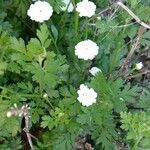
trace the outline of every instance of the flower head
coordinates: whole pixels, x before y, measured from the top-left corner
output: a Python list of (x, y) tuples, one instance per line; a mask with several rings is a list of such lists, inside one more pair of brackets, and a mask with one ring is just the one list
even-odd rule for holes
[(77, 92), (78, 94), (78, 98), (77, 99), (83, 106), (87, 106), (87, 107), (93, 104), (94, 103), (96, 103), (97, 94), (94, 90), (94, 89), (91, 88), (91, 89), (86, 86), (87, 85), (82, 84), (81, 83), (80, 88)]
[(77, 3), (76, 7), (76, 11), (79, 12), (79, 16), (82, 17), (82, 16), (86, 17), (90, 17), (94, 15), (96, 10), (96, 6), (93, 2), (86, 0), (84, 0), (82, 1), (78, 3)]
[(82, 41), (78, 43), (75, 47), (75, 55), (77, 55), (79, 59), (90, 60), (92, 60), (98, 53), (99, 48), (96, 43), (90, 40), (84, 40), (86, 41)]
[(72, 3), (71, 0), (63, 0), (63, 1), (65, 5), (66, 6), (61, 7), (62, 12), (63, 11), (66, 11), (67, 8), (67, 12), (72, 12), (74, 8)]
[(9, 110), (6, 115), (9, 119), (12, 115), (12, 114)]
[(43, 22), (46, 20), (48, 20), (51, 16), (53, 12), (53, 9), (49, 3), (44, 1), (36, 1), (35, 3), (30, 5), (30, 7), (27, 12), (27, 14), (30, 18), (30, 19), (35, 21), (38, 22), (42, 23)]
[(89, 71), (94, 77), (98, 72), (102, 72), (100, 71), (102, 70), (96, 67), (92, 67)]
[(43, 98), (46, 98), (44, 99), (48, 98), (48, 94), (46, 93), (44, 93), (43, 96)]
[(141, 62), (139, 63), (137, 63), (135, 67), (138, 71), (139, 70), (142, 69), (143, 65), (143, 63)]

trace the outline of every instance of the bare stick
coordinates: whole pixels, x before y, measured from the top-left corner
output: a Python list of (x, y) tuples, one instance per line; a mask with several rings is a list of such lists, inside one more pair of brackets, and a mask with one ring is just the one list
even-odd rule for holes
[(125, 10), (127, 11), (129, 15), (133, 17), (136, 21), (138, 23), (142, 26), (148, 29), (150, 29), (150, 25), (147, 24), (141, 21), (141, 19), (137, 16), (126, 6), (120, 1), (118, 1), (117, 4)]
[(118, 75), (120, 75), (123, 71), (124, 69), (128, 67), (128, 64), (131, 58), (134, 53), (134, 52), (136, 49), (139, 43), (139, 41), (146, 30), (146, 28), (145, 27), (141, 27), (139, 30), (139, 31), (136, 38), (135, 38), (131, 47), (131, 49), (128, 54), (123, 63), (121, 66), (120, 71), (119, 69)]
[(145, 71), (135, 75), (130, 75), (125, 78), (127, 80), (134, 78), (139, 77), (145, 74), (149, 74), (150, 72), (150, 70), (147, 70)]
[(31, 150), (35, 150), (34, 149), (31, 137), (32, 137), (29, 131), (29, 116), (30, 118), (29, 114), (28, 109), (30, 109), (27, 104), (22, 106), (21, 108), (18, 108), (16, 104), (15, 103), (13, 107), (11, 107), (11, 110), (6, 113), (7, 117), (15, 116), (24, 117), (25, 119), (25, 126), (23, 130), (26, 132), (27, 137)]
[(25, 117), (25, 130), (29, 144), (31, 148), (31, 150), (34, 150), (33, 143), (32, 144), (31, 134), (29, 132), (29, 118), (28, 113)]

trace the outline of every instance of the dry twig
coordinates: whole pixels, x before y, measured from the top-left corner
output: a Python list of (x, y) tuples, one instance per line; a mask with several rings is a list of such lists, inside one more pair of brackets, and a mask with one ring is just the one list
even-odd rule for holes
[(134, 52), (136, 49), (142, 36), (146, 30), (146, 28), (142, 27), (140, 27), (139, 31), (136, 38), (133, 40), (133, 45), (132, 43), (131, 49), (128, 54), (123, 63), (121, 66), (120, 71), (119, 69), (118, 75), (120, 75), (123, 71), (124, 69), (128, 67), (128, 64), (131, 58), (134, 53)]
[(20, 108), (19, 109), (15, 103), (13, 108), (12, 106), (11, 109), (11, 110), (7, 112), (7, 117), (15, 116), (24, 117), (25, 119), (25, 126), (23, 130), (24, 132), (25, 130), (25, 132), (27, 136), (27, 137), (31, 150), (35, 150), (34, 149), (31, 137), (34, 137), (30, 134), (29, 129), (29, 121), (30, 115), (29, 117), (28, 109), (31, 109), (27, 106), (29, 105), (24, 105)]
[(120, 1), (118, 1), (117, 4), (125, 10), (127, 11), (129, 15), (133, 17), (136, 21), (138, 23), (145, 28), (150, 29), (150, 25), (147, 24), (141, 21), (139, 17), (134, 14), (131, 10)]
[(139, 77), (143, 75), (148, 74), (150, 73), (150, 70), (146, 70), (143, 72), (139, 73), (135, 75), (130, 75), (124, 78), (127, 80), (131, 80), (130, 79)]

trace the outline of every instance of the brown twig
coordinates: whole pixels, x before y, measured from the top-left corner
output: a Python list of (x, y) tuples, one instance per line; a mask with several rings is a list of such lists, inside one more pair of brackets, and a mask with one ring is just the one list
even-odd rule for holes
[(31, 109), (27, 106), (29, 105), (24, 105), (20, 108), (19, 109), (15, 103), (13, 108), (12, 106), (11, 109), (11, 110), (7, 112), (7, 117), (15, 116), (24, 117), (25, 119), (25, 126), (23, 130), (24, 130), (27, 136), (27, 137), (31, 150), (35, 150), (34, 149), (31, 137), (32, 137), (29, 131), (29, 116), (30, 118), (28, 111), (28, 109)]
[(32, 144), (31, 134), (29, 132), (29, 117), (27, 112), (27, 115), (25, 117), (25, 128), (24, 128), (26, 133), (29, 144), (31, 148), (31, 150), (34, 150), (33, 143)]
[(141, 19), (137, 16), (126, 6), (120, 1), (119, 0), (116, 4), (123, 8), (126, 12), (127, 11), (130, 16), (132, 16), (132, 19), (133, 17), (136, 21), (138, 23), (145, 28), (150, 29), (150, 25), (145, 23), (141, 21)]
[(150, 70), (146, 70), (146, 71), (139, 73), (135, 75), (130, 75), (124, 78), (127, 80), (134, 78), (139, 77), (145, 74), (149, 74), (150, 72)]
[(146, 28), (144, 27), (140, 27), (139, 31), (136, 38), (133, 40), (133, 45), (132, 43), (131, 49), (128, 54), (123, 63), (121, 66), (120, 70), (119, 70), (118, 74), (120, 77), (120, 74), (125, 70), (123, 69), (127, 68), (131, 58), (134, 53), (134, 52), (136, 49), (142, 36), (146, 30)]

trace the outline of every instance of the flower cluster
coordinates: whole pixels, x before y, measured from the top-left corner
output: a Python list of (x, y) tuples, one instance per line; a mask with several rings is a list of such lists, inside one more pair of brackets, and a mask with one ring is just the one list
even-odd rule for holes
[[(88, 39), (80, 42), (75, 46), (75, 55), (80, 59), (88, 60), (92, 60), (97, 56), (99, 49), (98, 45), (94, 42), (93, 41)], [(91, 105), (96, 102), (97, 94), (92, 88), (90, 89), (86, 86), (83, 84), (81, 84), (80, 87), (81, 88), (77, 91), (78, 95), (78, 100), (83, 106), (87, 106), (87, 107)], [(77, 4), (76, 11), (79, 12), (79, 16), (82, 17), (92, 17), (95, 13), (96, 9), (96, 5), (92, 2), (87, 0), (84, 0), (78, 3)], [(99, 68), (95, 67), (88, 71), (94, 76), (95, 76), (97, 72), (102, 71)]]
[[(39, 1), (41, 0), (37, 1), (33, 4), (31, 4), (29, 9), (27, 10), (27, 14), (30, 18), (30, 19), (41, 23), (47, 20), (52, 16), (53, 10), (52, 6), (47, 2), (45, 1)], [(80, 17), (84, 16), (85, 17), (92, 17), (95, 13), (96, 9), (96, 5), (92, 2), (87, 0), (84, 0), (82, 1), (78, 3), (77, 3), (76, 7), (76, 11), (78, 12)], [(74, 8), (73, 4), (72, 4), (71, 0), (63, 0), (64, 6), (61, 7), (61, 10), (64, 11), (72, 12)]]
[[(38, 1), (33, 4), (32, 3), (29, 9), (28, 8), (27, 15), (33, 20), (41, 23), (47, 20), (52, 16), (53, 10), (52, 6), (47, 2), (43, 1)], [(93, 60), (98, 54), (99, 48), (97, 44), (91, 40), (88, 40), (90, 39), (79, 42), (75, 47), (75, 54), (79, 59), (88, 60)], [(86, 86), (83, 83), (82, 85), (81, 83), (80, 88), (77, 93), (78, 93), (78, 101), (84, 106), (89, 106), (96, 102), (97, 94), (92, 88), (90, 89)], [(95, 13), (96, 9), (96, 5), (92, 2), (88, 0), (84, 0), (78, 3), (77, 4), (75, 10), (78, 12), (80, 17), (92, 17)], [(64, 7), (61, 7), (62, 11), (66, 11), (71, 12), (73, 11), (74, 7), (71, 1), (69, 0), (63, 0), (64, 4), (65, 4)], [(100, 71), (100, 69), (95, 67), (94, 67), (89, 71), (93, 76), (97, 75), (95, 74)], [(45, 98), (48, 96), (46, 94), (42, 96)], [(10, 115), (8, 112), (8, 116)]]
[(96, 102), (97, 94), (92, 88), (90, 90), (86, 85), (82, 84), (81, 83), (80, 88), (77, 92), (79, 96), (77, 97), (79, 98), (77, 98), (80, 103), (84, 106), (88, 106), (87, 107), (91, 105)]

